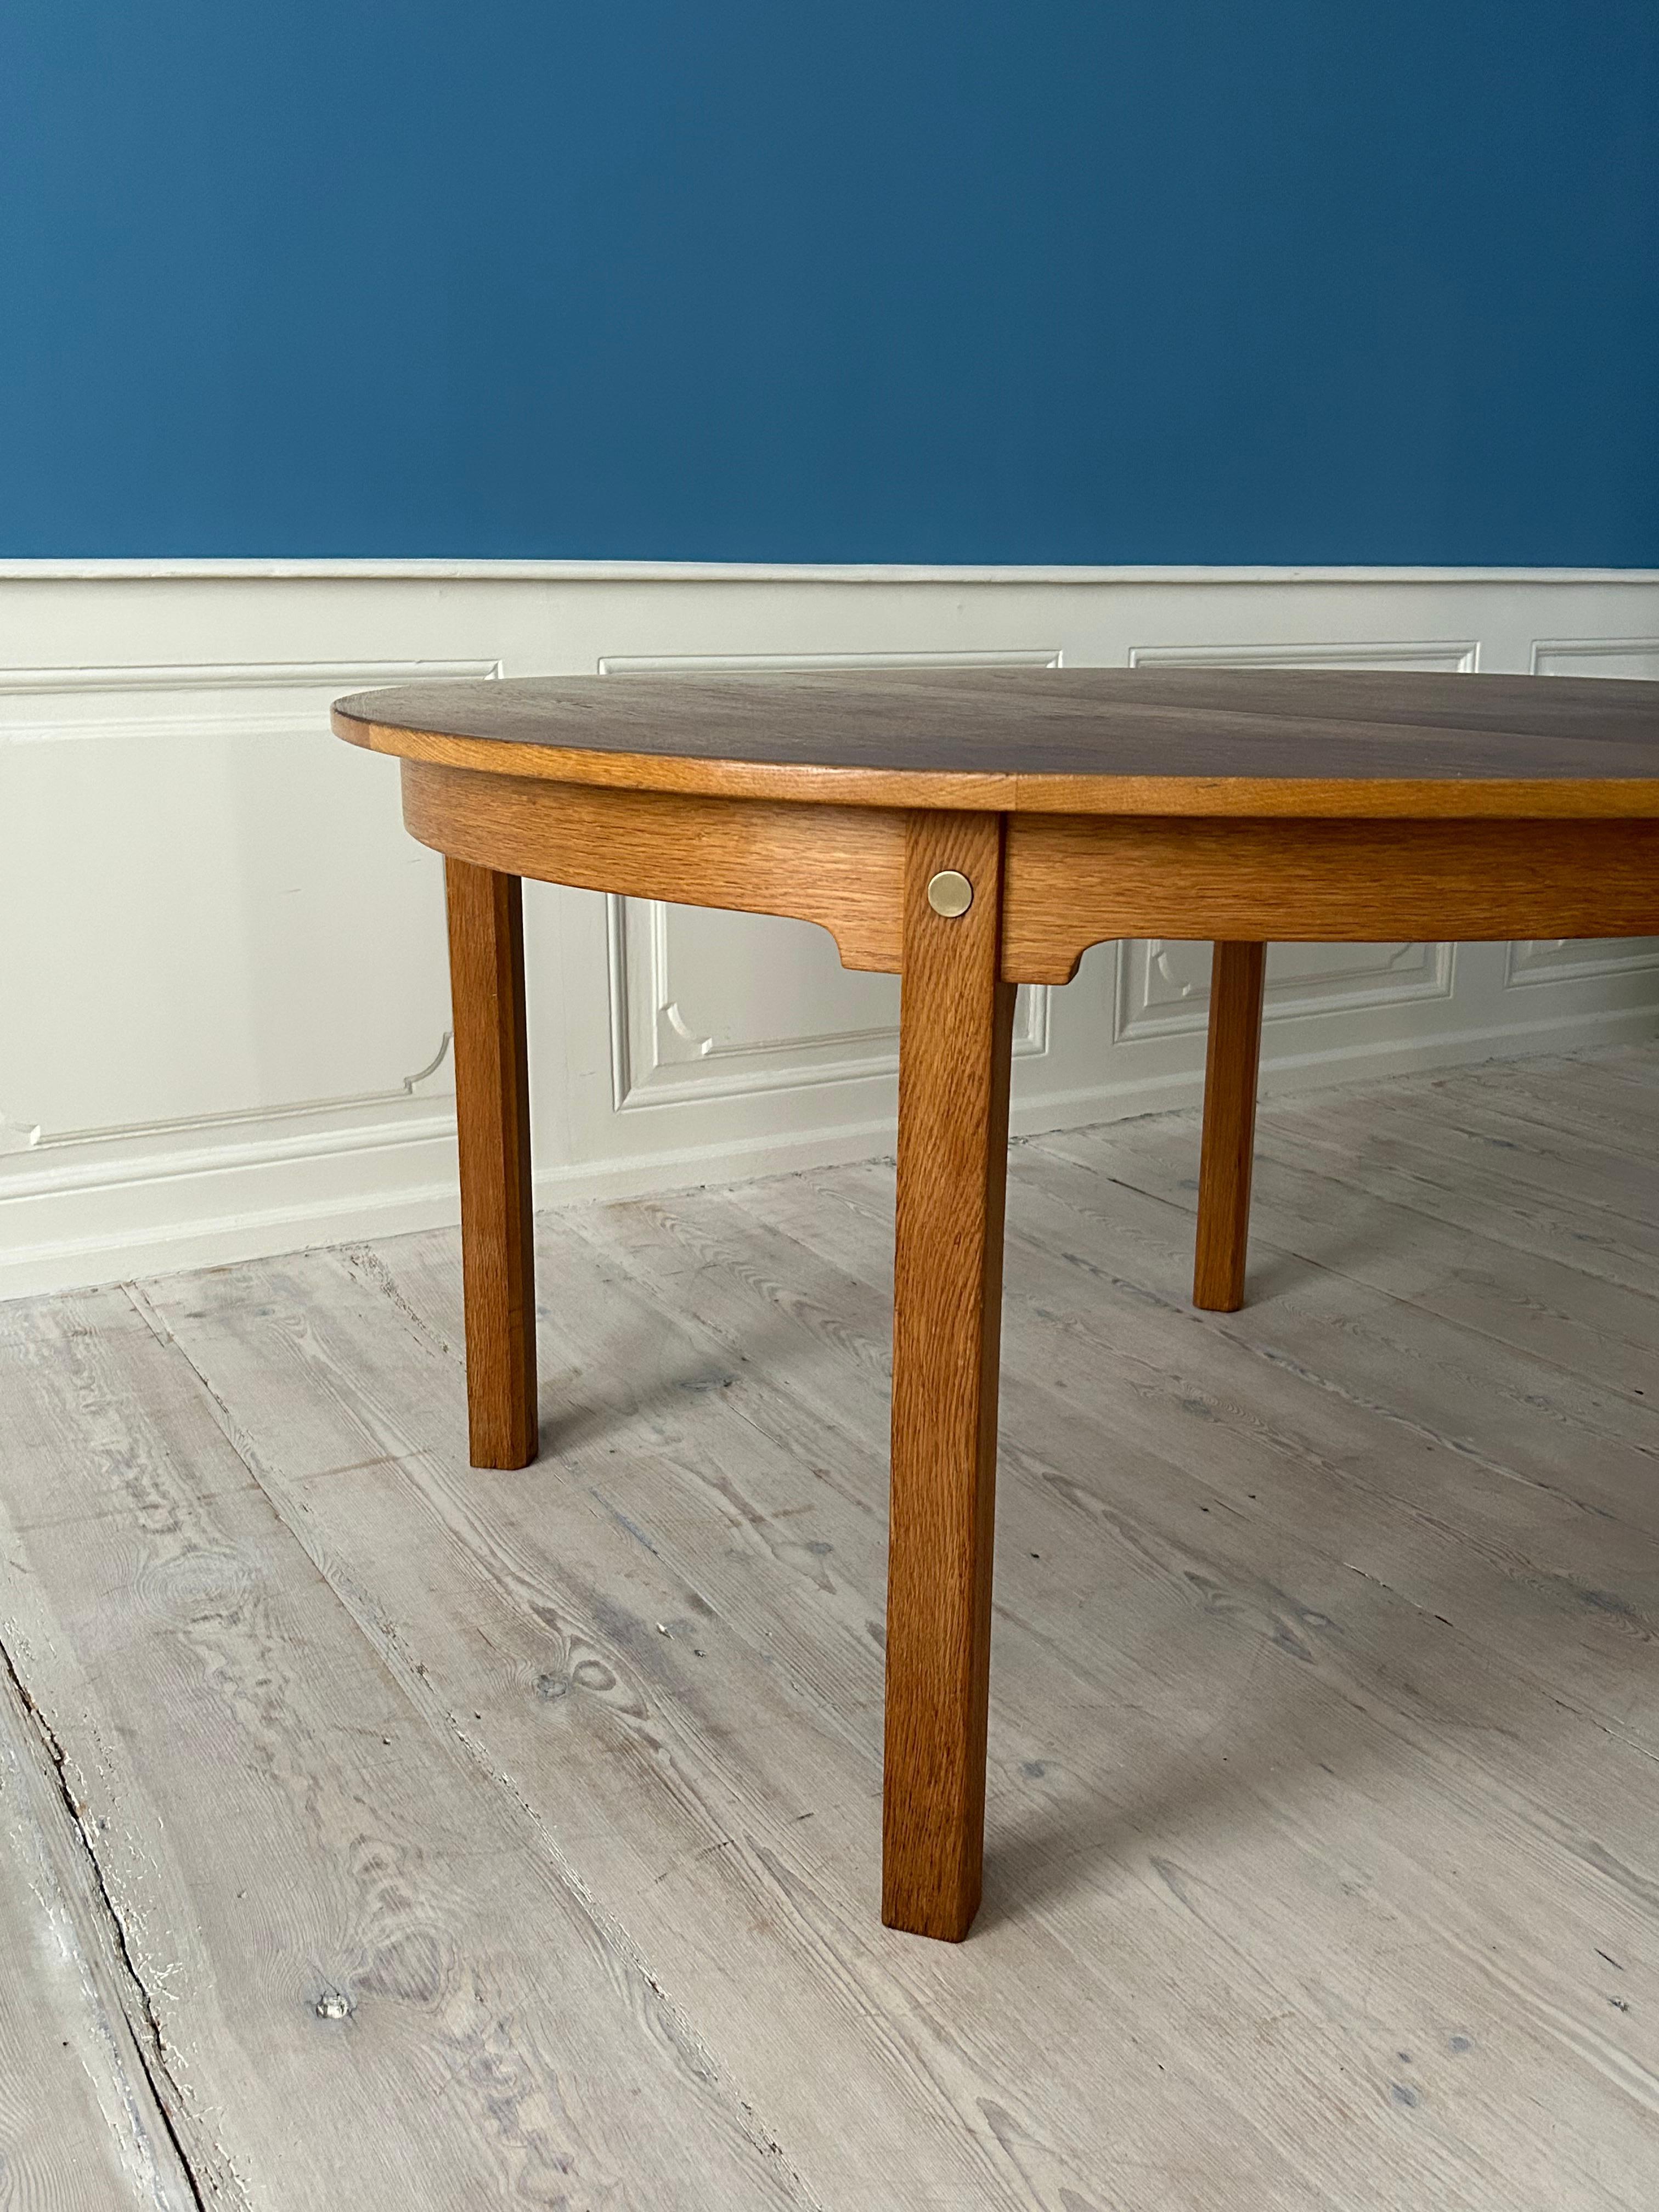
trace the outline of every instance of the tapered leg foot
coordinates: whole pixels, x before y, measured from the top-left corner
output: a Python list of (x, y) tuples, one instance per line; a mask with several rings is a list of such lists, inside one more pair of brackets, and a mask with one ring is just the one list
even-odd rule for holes
[[(912, 817), (907, 843), (899, 1119), (884, 1823), (883, 1920), (890, 1926), (951, 1941), (965, 1936), (980, 1900), (983, 1830), (1004, 1203), (1014, 987), (999, 981), (1002, 827), (1000, 817), (928, 813)], [(968, 878), (973, 898), (965, 913), (939, 913), (929, 901), (929, 884), (945, 870)]]
[(448, 858), (446, 867), (460, 1176), (470, 1454), (476, 1468), (516, 1468), (535, 1459), (538, 1445), (531, 1170), (520, 880), (515, 877)]
[(1211, 993), (1193, 1301), (1200, 1309), (1235, 1311), (1243, 1304), (1257, 1093), (1266, 946), (1260, 943), (1236, 941), (1214, 944)]

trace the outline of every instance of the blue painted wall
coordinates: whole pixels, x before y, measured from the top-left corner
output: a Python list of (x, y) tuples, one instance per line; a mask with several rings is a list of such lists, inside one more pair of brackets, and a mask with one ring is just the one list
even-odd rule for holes
[(0, 556), (574, 556), (889, 561), (1659, 563), (1659, 5), (1653, 0), (9, 0), (0, 16)]

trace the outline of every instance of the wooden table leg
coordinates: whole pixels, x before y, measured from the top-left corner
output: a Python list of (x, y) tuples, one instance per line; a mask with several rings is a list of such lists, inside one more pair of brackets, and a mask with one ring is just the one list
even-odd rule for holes
[(538, 1443), (531, 1167), (520, 878), (517, 877), (447, 858), (446, 870), (459, 1155), (470, 1450), (474, 1467), (517, 1468), (535, 1459)]
[[(980, 1900), (983, 1828), (1004, 1206), (1014, 986), (999, 981), (1002, 824), (997, 815), (928, 813), (912, 816), (907, 836), (899, 1109), (884, 1779), (883, 1918), (889, 1926), (954, 1941), (966, 1935)], [(936, 879), (951, 870), (972, 884), (972, 904), (956, 915), (938, 911), (962, 886)]]
[(1257, 1094), (1266, 947), (1259, 942), (1217, 942), (1213, 948), (1193, 1302), (1200, 1309), (1236, 1311), (1243, 1303)]

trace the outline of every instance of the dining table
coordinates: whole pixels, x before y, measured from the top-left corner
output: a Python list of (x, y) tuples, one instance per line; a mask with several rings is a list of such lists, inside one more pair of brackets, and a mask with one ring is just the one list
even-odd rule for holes
[(960, 1941), (978, 1909), (983, 1861), (1005, 1188), (1015, 993), (1020, 984), (1067, 984), (1089, 947), (1121, 939), (1207, 939), (1212, 945), (1194, 1303), (1226, 1311), (1243, 1300), (1267, 946), (1277, 942), (1613, 938), (1659, 933), (1659, 684), (1553, 676), (1167, 666), (945, 667), (553, 676), (421, 682), (342, 698), (332, 711), (339, 737), (400, 759), (404, 823), (444, 858), (457, 1102), (470, 1454), (477, 1468), (520, 1468), (537, 1455), (539, 1437), (521, 881), (526, 878), (626, 896), (800, 918), (829, 930), (847, 967), (901, 976), (884, 1763), (882, 1919), (892, 1928)]

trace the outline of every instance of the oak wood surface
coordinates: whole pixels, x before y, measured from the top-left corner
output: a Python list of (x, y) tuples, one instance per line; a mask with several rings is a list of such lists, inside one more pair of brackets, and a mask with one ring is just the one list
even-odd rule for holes
[(901, 963), (904, 817), (897, 811), (617, 789), (492, 776), (406, 759), (402, 772), (404, 819), (412, 835), (441, 852), (519, 875), (643, 897), (787, 915), (822, 924), (836, 937), (843, 966), (896, 973)]
[[(1091, 945), (1117, 937), (1358, 940), (1645, 934), (1659, 930), (1659, 823), (1645, 821), (1257, 821), (1028, 815), (1008, 820), (1001, 972), (1011, 981), (1066, 982)], [(848, 968), (896, 972), (902, 964), (903, 811), (605, 788), (495, 776), (409, 759), (403, 765), (404, 822), (422, 842), (483, 866), (625, 894), (798, 916), (828, 928)]]
[(1193, 1302), (1203, 1310), (1235, 1311), (1243, 1303), (1249, 1225), (1266, 947), (1260, 942), (1222, 940), (1212, 948)]
[(519, 877), (451, 858), (446, 868), (461, 1206), (466, 1284), (467, 1389), (473, 1465), (516, 1469), (535, 1458), (538, 1445), (532, 1209), (521, 890)]
[(506, 775), (738, 796), (1000, 811), (1444, 816), (1659, 815), (1659, 685), (1638, 681), (1369, 672), (1060, 668), (538, 678), (416, 684), (343, 698), (333, 710), (337, 732), (372, 749)]
[(1018, 981), (1066, 982), (1091, 944), (1120, 937), (1335, 941), (1645, 935), (1659, 932), (1659, 823), (1600, 821), (1139, 820), (1018, 814), (1008, 821), (1002, 973)]
[[(832, 929), (854, 964), (903, 969), (891, 1442), (883, 1917), (891, 1927), (960, 1939), (975, 1917), (981, 1885), (1007, 1078), (1015, 983), (1066, 981), (1086, 946), (1114, 935), (1209, 937), (1219, 941), (1195, 1293), (1200, 1305), (1236, 1309), (1242, 1291), (1263, 939), (1643, 934), (1659, 927), (1659, 687), (1489, 684), (1478, 694), (1441, 679), (1245, 683), (1206, 672), (1191, 686), (1104, 671), (1062, 684), (1019, 682), (782, 678), (463, 687), (477, 711), (457, 727), (455, 690), (369, 705), (397, 725), (336, 709), (341, 734), (404, 755), (405, 820), (449, 858), (474, 1463), (519, 1468), (536, 1449), (519, 874), (627, 892), (802, 915)], [(979, 887), (965, 915), (936, 914), (926, 890), (939, 868), (957, 868)]]
[[(883, 1920), (890, 1926), (955, 1941), (965, 1936), (981, 1900), (1004, 1212), (1014, 987), (999, 979), (1002, 823), (998, 817), (919, 813), (912, 817), (906, 845), (904, 962), (901, 1013), (884, 1817)], [(943, 870), (960, 872), (974, 888), (966, 913), (942, 916), (929, 902), (929, 880)]]

